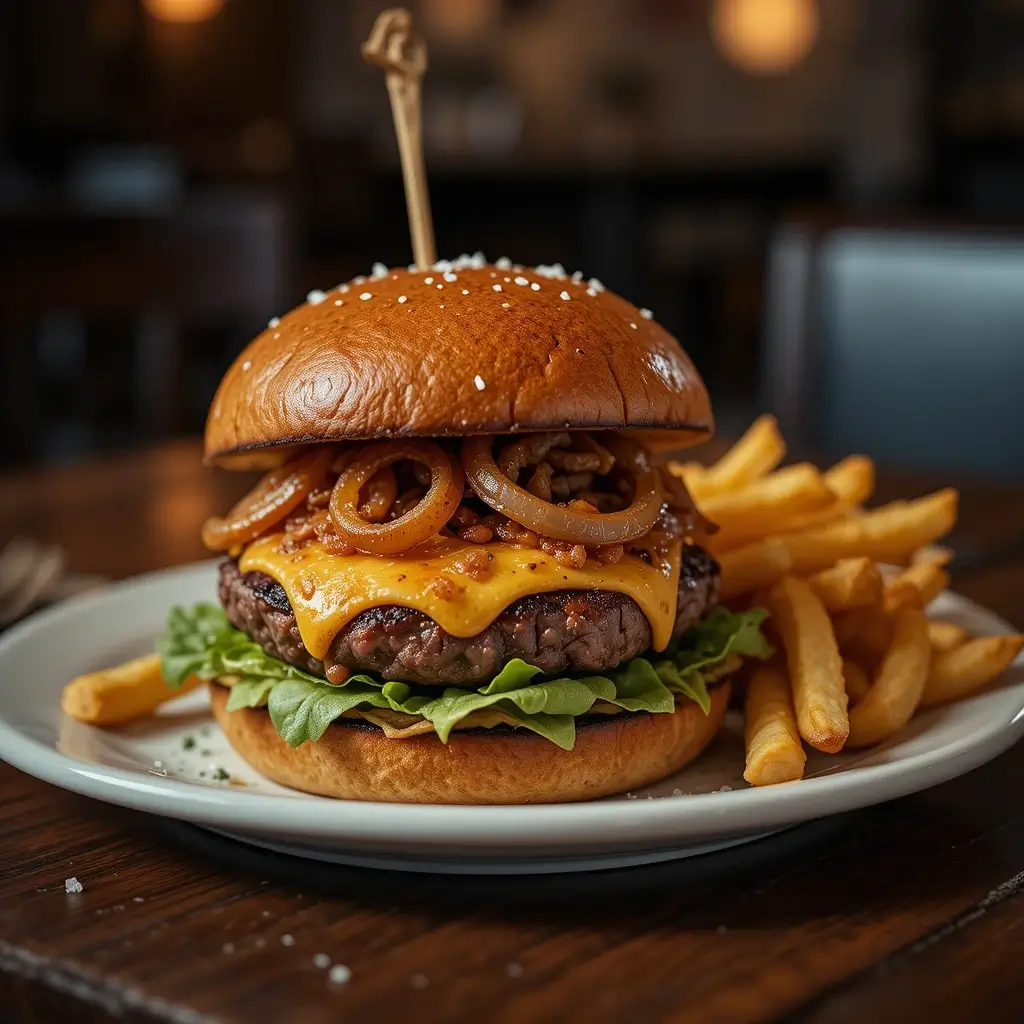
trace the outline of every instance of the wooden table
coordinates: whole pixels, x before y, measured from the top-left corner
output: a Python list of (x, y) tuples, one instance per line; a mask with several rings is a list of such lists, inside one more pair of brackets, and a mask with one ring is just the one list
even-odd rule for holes
[[(583, 875), (522, 878), (433, 877), (323, 866), (254, 851), (190, 827), (107, 806), (59, 791), (0, 764), (0, 1021), (287, 1021), (740, 1021), (782, 1017), (802, 1021), (1024, 1020), (1024, 815), (1024, 744), (966, 777), (894, 803), (802, 827), (733, 851), (661, 866)], [(200, 469), (195, 444), (183, 444), (83, 467), (32, 474), (0, 482), (0, 544), (19, 531), (66, 545), (72, 569), (120, 576), (202, 556), (197, 527), (206, 514), (224, 508), (244, 482)], [(968, 545), (1002, 543), (1024, 535), (1024, 488), (965, 488), (959, 540)], [(957, 579), (958, 589), (1024, 627), (1024, 561), (1001, 561)], [(348, 984), (332, 986), (313, 958), (320, 952), (352, 969)], [(884, 492), (920, 491), (924, 480), (883, 480)], [(68, 898), (63, 881), (74, 874), (86, 885), (80, 897)]]

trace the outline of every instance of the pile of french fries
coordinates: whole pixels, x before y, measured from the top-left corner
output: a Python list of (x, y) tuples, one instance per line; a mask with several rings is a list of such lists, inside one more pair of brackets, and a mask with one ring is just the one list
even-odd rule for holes
[(760, 606), (769, 610), (768, 629), (779, 649), (776, 658), (749, 673), (745, 699), (746, 781), (757, 786), (797, 780), (804, 775), (806, 745), (830, 754), (872, 746), (897, 734), (920, 709), (960, 699), (978, 691), (1002, 673), (1024, 647), (1024, 636), (973, 637), (959, 624), (926, 617), (925, 609), (949, 584), (949, 551), (932, 545), (955, 524), (958, 495), (953, 489), (865, 510), (874, 487), (874, 465), (866, 456), (850, 456), (824, 472), (806, 462), (779, 469), (787, 450), (773, 417), (759, 418), (738, 443), (714, 465), (670, 463), (670, 470), (685, 482), (699, 508), (719, 529), (700, 540), (719, 560), (722, 570), (722, 600), (737, 608)]

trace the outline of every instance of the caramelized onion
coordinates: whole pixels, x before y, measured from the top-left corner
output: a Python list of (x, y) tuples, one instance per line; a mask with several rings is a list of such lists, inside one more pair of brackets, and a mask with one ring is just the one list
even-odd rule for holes
[(307, 453), (266, 474), (256, 486), (223, 517), (210, 517), (202, 528), (202, 541), (211, 550), (227, 550), (249, 542), (283, 520), (304, 501), (309, 494), (325, 483), (330, 465), (335, 453), (332, 448), (322, 448)]
[(481, 435), (465, 439), (461, 454), (468, 481), (478, 497), (491, 507), (538, 534), (578, 544), (603, 545), (631, 541), (648, 532), (658, 518), (664, 500), (658, 475), (642, 449), (621, 438), (612, 439), (607, 446), (619, 466), (627, 470), (633, 481), (633, 500), (627, 508), (613, 513), (585, 512), (547, 502), (518, 485), (500, 470), (492, 455), (492, 436)]
[[(425, 440), (409, 439), (370, 444), (359, 450), (338, 479), (331, 496), (330, 514), (339, 537), (362, 552), (380, 555), (393, 555), (409, 549), (439, 533), (454, 513), (462, 498), (463, 474), (458, 463), (434, 443)], [(401, 460), (411, 460), (424, 466), (430, 473), (429, 488), (422, 500), (396, 519), (380, 523), (369, 522), (359, 514), (359, 492), (379, 471)]]

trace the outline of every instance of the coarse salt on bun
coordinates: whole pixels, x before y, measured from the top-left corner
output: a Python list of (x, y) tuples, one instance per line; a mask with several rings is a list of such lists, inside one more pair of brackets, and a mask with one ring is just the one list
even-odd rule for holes
[(266, 467), (280, 459), (279, 448), (311, 442), (403, 436), (436, 436), (560, 429), (636, 430), (680, 447), (705, 439), (714, 429), (709, 399), (702, 379), (676, 340), (649, 315), (595, 282), (549, 267), (529, 268), (467, 256), (427, 271), (385, 270), (326, 292), (311, 292), (307, 302), (273, 322), (238, 357), (221, 382), (205, 427), (205, 461), (226, 466)]
[(342, 799), (409, 803), (486, 804), (556, 803), (592, 799), (637, 789), (673, 774), (695, 759), (718, 731), (728, 704), (730, 685), (728, 679), (710, 690), (711, 708), (707, 715), (691, 700), (678, 703), (673, 713), (596, 716), (578, 719), (574, 750), (564, 750), (542, 737), (523, 729), (482, 729), (452, 733), (446, 745), (433, 734), (390, 741), (379, 728), (357, 720), (342, 719), (329, 726), (321, 739), (290, 748), (276, 731), (266, 709), (225, 710), (229, 689), (216, 683), (209, 684), (214, 715), (234, 749), (261, 774), (285, 786), (315, 794)]

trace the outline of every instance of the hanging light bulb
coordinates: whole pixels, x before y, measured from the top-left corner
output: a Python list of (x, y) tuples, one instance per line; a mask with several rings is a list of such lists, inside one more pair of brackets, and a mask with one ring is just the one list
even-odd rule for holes
[(159, 21), (175, 23), (197, 23), (209, 20), (218, 14), (225, 4), (226, 0), (143, 0), (143, 6), (149, 15)]
[(756, 74), (774, 74), (789, 70), (800, 64), (814, 47), (820, 28), (820, 14), (816, 0), (715, 0), (711, 15), (711, 28), (714, 41), (727, 60), (742, 70)]

